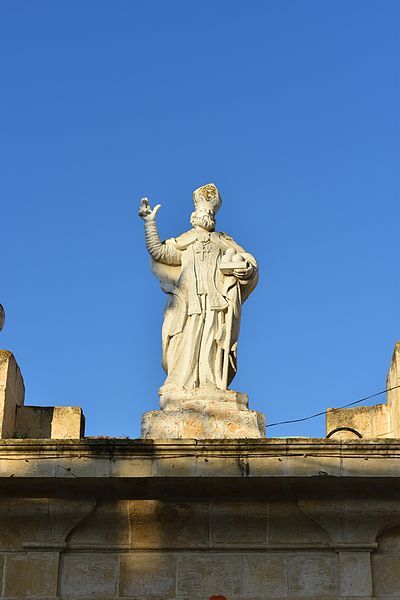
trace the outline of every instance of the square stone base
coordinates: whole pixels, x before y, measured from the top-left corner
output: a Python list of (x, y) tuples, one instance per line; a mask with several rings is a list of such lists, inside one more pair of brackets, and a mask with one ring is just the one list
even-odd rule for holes
[(231, 410), (227, 409), (223, 410), (219, 407), (216, 411), (209, 410), (196, 410), (194, 407), (190, 409), (172, 410), (158, 410), (145, 413), (142, 418), (142, 430), (141, 437), (149, 439), (214, 439), (265, 438), (265, 416), (261, 413), (250, 410)]

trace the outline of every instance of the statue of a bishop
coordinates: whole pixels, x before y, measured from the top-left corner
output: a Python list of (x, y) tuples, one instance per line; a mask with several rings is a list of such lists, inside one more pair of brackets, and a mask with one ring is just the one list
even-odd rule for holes
[(151, 209), (148, 198), (143, 198), (139, 211), (140, 217), (144, 220), (146, 245), (151, 258), (152, 270), (160, 281), (162, 289), (168, 296), (162, 331), (162, 364), (167, 376), (160, 390), (161, 408), (171, 399), (196, 391), (211, 395), (218, 390), (227, 390), (237, 371), (237, 348), (241, 315), (241, 306), (255, 288), (258, 278), (258, 269), (256, 259), (241, 247), (227, 234), (215, 231), (216, 220), (215, 216), (221, 205), (221, 197), (216, 186), (211, 183), (194, 190), (193, 196), (195, 209), (190, 220), (192, 228), (178, 237), (160, 241), (156, 223), (156, 217), (160, 204)]

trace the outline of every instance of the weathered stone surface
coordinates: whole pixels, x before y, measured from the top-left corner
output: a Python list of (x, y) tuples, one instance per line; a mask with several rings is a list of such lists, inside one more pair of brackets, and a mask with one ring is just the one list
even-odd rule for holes
[(288, 569), (289, 579), (288, 594), (290, 598), (304, 598), (308, 599), (315, 597), (320, 600), (337, 598), (338, 592), (338, 557), (336, 553), (332, 552), (311, 552), (303, 553), (299, 552), (288, 555)]
[(58, 592), (57, 588), (58, 582), (59, 556), (58, 552), (30, 552), (27, 556), (27, 580), (26, 593), (28, 597), (40, 598), (53, 597), (57, 597)]
[(5, 350), (0, 350), (0, 438), (11, 438), (14, 436), (15, 424), (15, 416), (17, 407), (23, 405), (25, 392), (23, 379), (17, 363), (12, 353)]
[[(110, 439), (106, 440), (1, 440), (0, 445), (0, 597), (11, 600), (87, 600), (91, 598), (120, 598), (124, 600), (206, 600), (219, 594), (230, 600), (399, 600), (400, 578), (397, 567), (400, 547), (400, 442), (392, 440), (334, 442), (330, 440), (226, 440), (154, 442)], [(337, 472), (330, 467), (330, 457), (344, 464)], [(149, 462), (151, 469), (143, 469), (143, 461)], [(142, 465), (136, 472), (135, 459)], [(284, 465), (279, 471), (274, 462)]]
[(267, 530), (269, 544), (286, 544), (290, 546), (291, 544), (306, 545), (327, 545), (329, 541), (329, 537), (326, 531), (314, 521), (305, 515), (299, 508), (297, 501), (288, 501), (283, 498), (268, 502), (268, 525)]
[[(163, 441), (112, 439), (107, 440), (85, 438), (85, 440), (33, 440), (17, 439), (0, 441), (0, 474), (4, 487), (13, 481), (21, 481), (25, 478), (43, 479), (47, 485), (68, 485), (76, 480), (111, 481), (127, 482), (133, 479), (150, 481), (158, 477), (166, 479), (178, 479), (185, 476), (187, 484), (216, 478), (215, 486), (223, 479), (226, 487), (235, 479), (241, 479), (242, 483), (251, 480), (281, 480), (288, 481), (299, 478), (308, 480), (332, 482), (332, 476), (342, 481), (356, 478), (359, 482), (371, 478), (396, 480), (400, 475), (400, 448), (397, 440), (361, 440), (341, 442), (328, 439), (291, 439), (227, 440), (168, 440)], [(330, 460), (334, 461), (335, 470), (330, 468)]]
[(24, 549), (63, 549), (69, 534), (75, 527), (91, 513), (95, 504), (94, 499), (54, 498), (10, 497), (6, 498), (2, 497), (0, 501), (0, 541), (2, 550), (18, 551)]
[(264, 600), (266, 598), (287, 598), (288, 580), (287, 555), (284, 553), (259, 553), (245, 554), (243, 560), (243, 597), (247, 598)]
[[(387, 438), (392, 436), (390, 412), (386, 404), (380, 404), (370, 407), (361, 407), (342, 409), (329, 409), (326, 419), (326, 424), (327, 434), (336, 439), (354, 439), (358, 437), (371, 439), (376, 438)], [(350, 432), (348, 429), (355, 430)], [(334, 432), (337, 429), (342, 430)]]
[(88, 553), (64, 554), (61, 558), (61, 598), (108, 598), (115, 597), (117, 592), (118, 576), (118, 555), (111, 553), (101, 553)]
[(123, 500), (113, 501), (101, 499), (95, 504), (93, 503), (92, 509), (74, 528), (68, 538), (68, 549), (91, 549), (123, 547), (129, 548), (130, 544), (129, 509), (129, 500)]
[(131, 542), (132, 547), (143, 549), (148, 548), (208, 548), (210, 543), (209, 502), (196, 501), (180, 502), (176, 500), (169, 501), (151, 500), (131, 500), (130, 505), (130, 520)]
[(51, 434), (51, 439), (79, 439), (84, 437), (85, 420), (82, 409), (80, 407), (72, 406), (62, 406), (58, 407), (54, 407)]
[(216, 389), (206, 389), (196, 388), (192, 390), (182, 390), (166, 393), (164, 393), (160, 399), (160, 406), (162, 410), (167, 411), (192, 410), (211, 411), (217, 414), (220, 411), (224, 412), (227, 410), (242, 410), (244, 411), (248, 409), (248, 398), (247, 394), (228, 389), (224, 390)]
[(326, 416), (326, 426), (327, 436), (340, 440), (350, 439), (360, 437), (368, 439), (381, 438), (400, 438), (400, 342), (396, 342), (386, 382), (387, 396), (387, 403), (370, 406), (361, 406), (339, 409), (328, 409)]
[(340, 589), (340, 595), (343, 597), (368, 597), (373, 594), (372, 585), (371, 559), (370, 552), (358, 552), (354, 551), (348, 552), (342, 551), (339, 555), (339, 567)]
[(46, 439), (79, 439), (83, 437), (84, 433), (84, 424), (85, 422), (82, 409), (78, 407), (50, 407), (28, 406), (22, 406), (17, 408), (14, 436), (23, 438)]
[(167, 410), (157, 411), (151, 411), (144, 414), (142, 420), (142, 437), (148, 439), (206, 439), (223, 438), (227, 439), (250, 438), (260, 438), (265, 436), (265, 417), (259, 412), (247, 410), (232, 410), (216, 403), (214, 408), (201, 406), (197, 408), (193, 406), (174, 411)]
[(27, 555), (24, 553), (8, 553), (5, 557), (4, 571), (3, 575), (4, 579), (3, 584), (3, 597), (8, 598), (17, 599), (26, 597), (27, 573), (28, 573), (27, 566)]
[(52, 407), (24, 406), (24, 397), (25, 393), (23, 379), (18, 365), (12, 353), (5, 350), (0, 350), (0, 439), (14, 438), (61, 439), (81, 439), (84, 435), (84, 418), (82, 410), (78, 407)]
[(371, 497), (367, 496), (322, 498), (315, 500), (315, 498), (299, 498), (299, 506), (304, 513), (318, 524), (329, 536), (332, 545), (337, 548), (356, 541), (361, 547), (373, 549), (379, 532), (400, 523), (400, 498), (393, 499), (389, 498), (376, 497), (371, 493)]
[(119, 594), (126, 597), (135, 598), (146, 600), (166, 600), (175, 597), (176, 581), (176, 568), (177, 558), (173, 555), (165, 554), (147, 553), (143, 554), (137, 553), (135, 554), (125, 554), (120, 556), (120, 573)]
[(236, 502), (213, 502), (211, 506), (211, 519), (212, 541), (215, 545), (228, 544), (265, 544), (267, 533), (267, 503), (262, 501), (249, 503), (248, 501)]
[(395, 346), (386, 382), (386, 389), (391, 390), (387, 392), (387, 400), (390, 413), (391, 421), (392, 437), (396, 438), (400, 438), (400, 340), (395, 345)]
[(374, 593), (377, 598), (391, 598), (396, 599), (400, 597), (400, 555), (396, 554), (392, 555), (388, 554), (378, 554), (373, 557), (373, 564)]
[(197, 554), (179, 556), (178, 561), (178, 569), (177, 596), (185, 598), (207, 598), (212, 595), (220, 594), (225, 596), (230, 599), (240, 598), (242, 585), (242, 557), (230, 554), (218, 554), (200, 556)]

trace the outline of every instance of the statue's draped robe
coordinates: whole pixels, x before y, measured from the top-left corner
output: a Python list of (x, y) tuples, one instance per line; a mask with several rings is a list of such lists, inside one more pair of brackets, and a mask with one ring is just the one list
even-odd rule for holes
[[(258, 277), (257, 262), (251, 254), (247, 253), (226, 234), (193, 229), (176, 238), (167, 240), (158, 246), (157, 251), (150, 251), (148, 238), (158, 236), (155, 223), (146, 227), (146, 238), (152, 259), (152, 270), (160, 281), (163, 291), (168, 294), (168, 302), (165, 311), (162, 332), (162, 365), (168, 376), (159, 393), (197, 388), (212, 388), (227, 389), (236, 372), (236, 351), (239, 332), (242, 305), (256, 285)], [(249, 280), (239, 280), (233, 276), (222, 274), (219, 268), (220, 259), (229, 247), (241, 254), (255, 268)]]

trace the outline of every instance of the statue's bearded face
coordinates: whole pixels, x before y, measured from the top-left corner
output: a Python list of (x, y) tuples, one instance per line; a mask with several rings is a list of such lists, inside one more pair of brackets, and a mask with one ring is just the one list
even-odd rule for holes
[(209, 208), (205, 206), (201, 206), (195, 211), (191, 215), (190, 222), (193, 227), (199, 226), (208, 231), (214, 231), (216, 222), (215, 217), (215, 213)]

